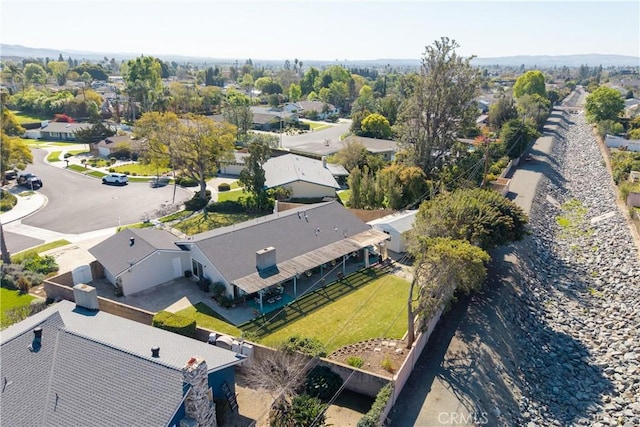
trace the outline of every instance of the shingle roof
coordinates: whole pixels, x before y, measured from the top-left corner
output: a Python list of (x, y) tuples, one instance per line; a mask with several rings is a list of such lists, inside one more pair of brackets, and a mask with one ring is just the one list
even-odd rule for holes
[(340, 188), (333, 175), (329, 169), (322, 166), (322, 161), (317, 160), (293, 154), (289, 154), (270, 158), (263, 166), (266, 180), (265, 184), (269, 189), (299, 181), (307, 182), (323, 186), (334, 188)]
[[(89, 251), (107, 270), (116, 275), (126, 270), (131, 266), (152, 254), (158, 250), (171, 251), (177, 251), (181, 250), (174, 244), (176, 237), (166, 231), (151, 229), (124, 229), (113, 236), (90, 248)], [(131, 246), (131, 238), (135, 240)]]
[[(191, 356), (199, 356), (206, 360), (210, 372), (230, 366), (240, 361), (235, 353), (166, 331), (105, 313), (85, 310), (68, 301), (62, 301), (45, 310), (2, 331), (0, 335), (2, 358), (2, 375), (6, 380), (0, 401), (3, 425), (81, 425), (85, 426), (124, 425), (157, 426), (166, 425), (180, 405), (183, 395), (182, 367)], [(33, 342), (32, 328), (42, 326), (42, 345), (38, 351), (31, 351), (29, 347)], [(152, 358), (150, 349), (156, 345), (160, 347), (160, 358)]]
[[(325, 103), (320, 101), (298, 101), (295, 105), (304, 110), (309, 111), (316, 111), (320, 113), (323, 110)], [(334, 111), (336, 107), (332, 104), (327, 104), (329, 111)]]
[(90, 127), (92, 125), (89, 123), (78, 123), (56, 122), (49, 122), (48, 125), (41, 128), (41, 132), (66, 133), (72, 133), (78, 130)]
[(196, 235), (190, 240), (177, 243), (192, 244), (197, 246), (225, 278), (230, 282), (256, 272), (256, 251), (273, 246), (276, 250), (276, 264), (310, 252), (371, 229), (368, 225), (353, 215), (337, 202), (329, 202), (320, 204), (305, 206), (255, 219), (233, 226), (221, 228)]
[(344, 147), (348, 142), (352, 141), (356, 141), (361, 143), (368, 151), (372, 153), (389, 152), (397, 152), (399, 149), (398, 143), (396, 141), (365, 137), (355, 136), (353, 135), (346, 138), (342, 141)]

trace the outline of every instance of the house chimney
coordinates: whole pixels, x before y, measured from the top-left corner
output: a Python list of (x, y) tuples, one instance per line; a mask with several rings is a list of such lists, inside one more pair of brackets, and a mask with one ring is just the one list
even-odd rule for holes
[(135, 244), (135, 239), (134, 237), (130, 237), (129, 241), (130, 239), (130, 241), (129, 245), (132, 246)]
[(258, 270), (262, 270), (276, 265), (276, 249), (273, 247), (267, 247), (256, 252), (256, 266)]
[(160, 347), (156, 346), (155, 346), (151, 348), (151, 353), (153, 358), (157, 358), (161, 357), (159, 355)]
[(97, 292), (96, 288), (83, 283), (79, 283), (73, 287), (73, 293), (76, 306), (91, 310), (99, 310), (99, 304), (98, 299)]
[(190, 385), (190, 389), (187, 393), (184, 403), (186, 416), (196, 422), (189, 425), (194, 425), (206, 427), (217, 427), (216, 414), (215, 405), (209, 392), (208, 379), (208, 368), (205, 360), (198, 357), (192, 357), (182, 369), (184, 382)]
[(42, 329), (41, 327), (37, 327), (33, 329), (34, 337), (34, 339), (39, 340), (42, 338)]

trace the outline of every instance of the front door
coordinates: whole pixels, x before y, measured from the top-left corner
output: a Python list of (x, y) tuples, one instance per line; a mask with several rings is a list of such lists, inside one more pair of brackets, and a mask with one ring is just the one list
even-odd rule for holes
[(202, 272), (203, 274), (203, 267), (201, 263), (194, 259), (192, 259), (192, 263), (193, 275), (199, 279), (203, 277)]

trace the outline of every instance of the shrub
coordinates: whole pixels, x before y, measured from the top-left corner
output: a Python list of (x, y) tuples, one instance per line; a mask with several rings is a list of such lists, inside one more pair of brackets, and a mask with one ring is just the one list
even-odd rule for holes
[(44, 274), (26, 270), (22, 264), (17, 264), (14, 263), (2, 266), (2, 274), (0, 274), (0, 285), (8, 289), (19, 290), (19, 279), (23, 278), (30, 283), (30, 286), (36, 286), (42, 283), (44, 279)]
[(200, 199), (200, 191), (196, 192), (191, 200), (185, 202), (185, 209), (189, 211), (196, 211), (204, 208), (208, 203), (211, 198), (211, 192), (208, 190), (206, 190), (206, 199)]
[(223, 283), (219, 282), (214, 282), (216, 283), (211, 283), (209, 290), (212, 294), (216, 297), (224, 295), (226, 291), (226, 287)]
[(393, 383), (389, 383), (380, 389), (371, 408), (359, 421), (356, 427), (377, 427), (380, 423), (380, 419), (383, 411), (386, 406), (393, 391)]
[(114, 173), (116, 171), (115, 168), (110, 168), (107, 170), (111, 173)]
[(360, 368), (364, 365), (364, 360), (360, 357), (356, 356), (352, 356), (347, 358), (347, 363), (348, 365), (353, 367)]
[(395, 369), (391, 360), (388, 355), (387, 355), (381, 363), (382, 368), (390, 373), (392, 373), (396, 370)]
[(165, 311), (159, 311), (153, 318), (152, 325), (161, 329), (167, 330), (185, 336), (193, 338), (195, 336), (196, 328), (196, 321), (181, 315), (172, 313)]
[(0, 212), (5, 212), (11, 210), (17, 203), (17, 197), (12, 194), (4, 190), (0, 190)]
[(231, 187), (230, 188), (230, 184), (226, 183), (222, 183), (218, 185), (218, 191), (223, 192), (230, 191)]
[(206, 208), (208, 212), (227, 213), (241, 213), (245, 211), (243, 204), (237, 201), (225, 201), (219, 202), (209, 204)]
[(36, 273), (44, 274), (44, 275), (58, 271), (58, 266), (55, 260), (52, 256), (46, 256), (42, 257), (37, 254), (33, 254), (22, 260), (22, 264), (26, 270)]
[(315, 366), (307, 375), (305, 385), (305, 389), (307, 394), (313, 397), (317, 397), (324, 400), (328, 400), (339, 390), (343, 383), (342, 378), (336, 373), (326, 366)]
[(210, 288), (211, 284), (211, 280), (205, 277), (199, 279), (198, 284), (199, 288), (204, 292), (208, 292)]
[(297, 351), (310, 356), (314, 356), (323, 357), (327, 355), (326, 347), (318, 340), (314, 338), (302, 337), (298, 335), (293, 335), (286, 340), (282, 345), (282, 350), (289, 353)]
[(64, 152), (66, 153), (62, 156), (66, 159), (73, 156), (74, 155), (69, 152)]
[(198, 181), (194, 179), (187, 177), (177, 177), (176, 180), (176, 184), (181, 186), (188, 187), (194, 187), (199, 185)]

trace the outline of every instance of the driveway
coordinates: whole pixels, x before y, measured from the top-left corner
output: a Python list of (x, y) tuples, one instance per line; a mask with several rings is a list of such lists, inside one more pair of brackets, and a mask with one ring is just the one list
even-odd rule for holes
[[(170, 186), (155, 188), (151, 188), (148, 183), (130, 183), (125, 186), (102, 185), (101, 180), (48, 164), (44, 160), (47, 152), (40, 149), (33, 149), (34, 164), (29, 166), (26, 170), (39, 176), (43, 181), (43, 187), (38, 191), (47, 197), (47, 205), (21, 222), (26, 225), (64, 233), (75, 234), (139, 222), (145, 213), (154, 218), (153, 212), (160, 208), (162, 204), (171, 204), (174, 200), (174, 187)], [(191, 197), (190, 191), (177, 187), (175, 194), (175, 203), (180, 204)]]

